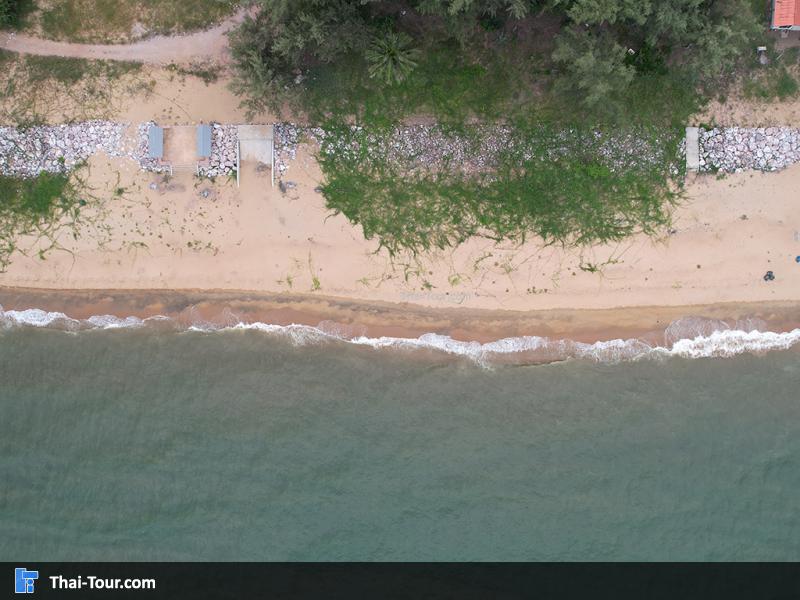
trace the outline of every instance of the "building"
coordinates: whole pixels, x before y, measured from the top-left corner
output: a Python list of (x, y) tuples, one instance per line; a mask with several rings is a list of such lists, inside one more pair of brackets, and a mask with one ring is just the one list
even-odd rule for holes
[(772, 0), (772, 12), (770, 28), (774, 30), (787, 31), (800, 31), (800, 0)]

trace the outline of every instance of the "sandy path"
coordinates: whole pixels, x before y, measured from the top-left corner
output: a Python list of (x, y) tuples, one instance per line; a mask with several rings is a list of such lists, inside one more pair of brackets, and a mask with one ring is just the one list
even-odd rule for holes
[(128, 44), (86, 44), (52, 41), (23, 34), (7, 33), (0, 33), (0, 48), (20, 53), (94, 59), (120, 60), (159, 64), (213, 61), (219, 63), (229, 62), (227, 33), (243, 20), (247, 12), (246, 8), (241, 10), (219, 25), (207, 30), (191, 34), (175, 36), (157, 36), (141, 41)]

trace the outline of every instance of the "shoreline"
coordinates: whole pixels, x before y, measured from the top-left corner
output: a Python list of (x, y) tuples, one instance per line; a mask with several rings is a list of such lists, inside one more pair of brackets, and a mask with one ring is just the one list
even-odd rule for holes
[[(345, 338), (368, 337), (416, 338), (431, 333), (449, 337), (456, 341), (488, 343), (502, 339), (532, 336), (590, 344), (604, 341), (637, 339), (653, 345), (663, 344), (668, 327), (681, 319), (698, 319), (703, 322), (723, 322), (733, 329), (740, 323), (757, 324), (760, 330), (781, 333), (800, 328), (800, 302), (735, 302), (679, 306), (635, 306), (606, 309), (551, 309), (526, 311), (436, 307), (305, 294), (275, 294), (255, 291), (177, 290), (66, 290), (8, 287), (0, 287), (0, 305), (4, 311), (34, 309), (63, 314), (73, 319), (84, 320), (94, 316), (111, 315), (119, 318), (134, 317), (140, 319), (165, 316), (186, 327), (199, 324), (221, 327), (258, 323), (281, 326), (304, 325)], [(689, 338), (692, 332), (687, 330), (681, 338)]]
[[(753, 317), (774, 331), (790, 331), (800, 320), (800, 233), (796, 213), (800, 163), (774, 173), (747, 171), (728, 175), (694, 174), (687, 178), (682, 201), (673, 208), (672, 227), (657, 238), (639, 234), (620, 241), (575, 248), (546, 245), (534, 237), (521, 244), (475, 236), (455, 247), (391, 256), (344, 215), (332, 212), (320, 190), (325, 181), (312, 144), (301, 141), (284, 157), (283, 186), (272, 187), (271, 174), (254, 163), (242, 164), (240, 183), (228, 178), (198, 181), (188, 172), (169, 178), (145, 171), (126, 157), (92, 153), (84, 170), (87, 204), (74, 226), (54, 230), (50, 239), (32, 235), (17, 238), (12, 262), (0, 276), (0, 303), (7, 309), (45, 308), (79, 318), (105, 314), (145, 317), (165, 313), (186, 322), (198, 319), (320, 326), (351, 336), (363, 334), (412, 338), (432, 332), (484, 343), (504, 338), (535, 335), (590, 343), (621, 338), (662, 339), (669, 324), (691, 315), (730, 322)], [(237, 123), (249, 120), (224, 78), (212, 83), (149, 66), (138, 77), (151, 81), (152, 87), (118, 95), (97, 118), (123, 123), (193, 124), (203, 122)], [(792, 126), (800, 117), (800, 102), (792, 101), (779, 106), (754, 104), (711, 106), (696, 121), (742, 126)], [(50, 123), (87, 120), (83, 107), (70, 104), (47, 117)], [(257, 122), (277, 122), (278, 116), (262, 113)]]

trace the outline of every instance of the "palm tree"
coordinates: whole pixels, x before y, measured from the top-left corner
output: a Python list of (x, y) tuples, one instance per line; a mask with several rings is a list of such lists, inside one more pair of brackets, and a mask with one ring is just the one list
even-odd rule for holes
[(375, 37), (365, 53), (370, 77), (383, 80), (386, 84), (391, 85), (399, 83), (406, 79), (416, 67), (419, 51), (411, 46), (412, 42), (411, 37), (404, 33), (389, 32)]

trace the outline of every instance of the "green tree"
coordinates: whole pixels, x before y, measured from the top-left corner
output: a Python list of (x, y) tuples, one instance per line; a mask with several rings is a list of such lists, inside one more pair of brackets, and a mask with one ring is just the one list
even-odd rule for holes
[(746, 0), (623, 0), (556, 0), (570, 23), (557, 37), (553, 58), (559, 68), (555, 86), (558, 91), (577, 97), (586, 109), (608, 111), (619, 110), (624, 100), (624, 94), (634, 77), (633, 66), (642, 76), (657, 72), (660, 76), (679, 77), (689, 85), (708, 89), (717, 88), (739, 68), (760, 30), (757, 20)]
[(610, 36), (605, 34), (596, 35), (586, 31), (574, 29), (569, 29), (559, 35), (553, 58), (562, 71), (556, 80), (556, 90), (564, 96), (570, 97), (584, 109), (595, 112), (611, 113), (619, 109), (620, 99), (633, 79), (636, 70), (625, 63), (626, 50)]
[(710, 0), (568, 0), (565, 4), (566, 14), (573, 23), (596, 31), (600, 30), (611, 31), (620, 43), (636, 50), (644, 44), (668, 53), (682, 46), (678, 62), (684, 64), (708, 59), (704, 54), (711, 51), (715, 58), (720, 56), (720, 50), (712, 47), (716, 43), (728, 45), (727, 56), (732, 57), (739, 56), (742, 49), (760, 29), (747, 0), (728, 0), (721, 2)]
[(404, 33), (389, 32), (377, 35), (365, 53), (370, 77), (381, 80), (390, 85), (402, 82), (416, 68), (419, 51), (412, 46), (413, 41), (411, 37)]
[[(325, 64), (343, 61), (387, 85), (403, 80), (413, 69), (454, 40), (460, 42), (463, 61), (482, 65), (503, 63), (519, 65), (521, 80), (531, 80), (524, 70), (534, 63), (538, 74), (536, 84), (551, 83), (557, 92), (568, 96), (585, 111), (618, 112), (625, 107), (625, 93), (633, 83), (654, 86), (677, 81), (691, 89), (718, 89), (742, 64), (762, 26), (754, 15), (748, 0), (259, 0), (260, 12), (256, 18), (247, 20), (232, 37), (232, 51), (237, 72), (233, 88), (249, 109), (256, 110), (302, 91), (307, 72), (323, 73)], [(539, 22), (557, 25), (550, 39), (534, 40), (523, 37), (554, 30), (537, 26)], [(501, 36), (480, 35), (481, 29), (506, 29)], [(505, 27), (511, 20), (527, 20), (527, 26)], [(641, 97), (654, 94), (649, 89)]]
[(17, 26), (24, 13), (28, 11), (30, 2), (27, 0), (0, 0), (0, 28)]
[(522, 19), (528, 15), (537, 2), (530, 0), (421, 0), (417, 5), (417, 9), (424, 14), (448, 16), (468, 15), (472, 17), (483, 15), (496, 15), (505, 13), (516, 19)]
[(334, 62), (350, 51), (363, 51), (368, 44), (372, 30), (365, 7), (367, 1), (337, 0), (260, 0), (261, 9), (255, 18), (247, 17), (240, 27), (231, 35), (230, 46), (236, 73), (230, 88), (242, 98), (242, 104), (252, 114), (268, 108), (278, 109), (283, 101), (292, 96), (306, 69), (315, 64)]

